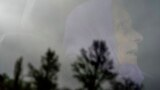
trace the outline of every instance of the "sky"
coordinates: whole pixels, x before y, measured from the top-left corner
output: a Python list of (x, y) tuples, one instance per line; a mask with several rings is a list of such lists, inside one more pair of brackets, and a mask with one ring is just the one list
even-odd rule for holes
[[(1, 63), (5, 63), (1, 65), (0, 66), (3, 72), (4, 71), (8, 71), (11, 73), (12, 70), (9, 67), (7, 68), (3, 66), (11, 66), (8, 64), (13, 64), (15, 60), (10, 60), (11, 58), (14, 59), (22, 55), (23, 56), (28, 58), (26, 59), (33, 58), (37, 56), (39, 56), (38, 57), (44, 53), (48, 47), (54, 47), (54, 49), (57, 49), (57, 47), (62, 42), (65, 19), (67, 16), (72, 7), (76, 6), (77, 4), (81, 2), (82, 1), (77, 2), (73, 2), (73, 0), (68, 0), (68, 2), (60, 0), (47, 0), (49, 1), (39, 0), (32, 2), (35, 0), (28, 0), (29, 4), (27, 4), (27, 0), (0, 0), (1, 7), (0, 14), (1, 12), (0, 20), (1, 26), (0, 24), (1, 31), (0, 29), (1, 39), (1, 52), (1, 58), (6, 60), (1, 60)], [(6, 62), (10, 61), (10, 63)], [(60, 51), (59, 49), (57, 52)], [(35, 4), (33, 5), (30, 4)], [(57, 36), (62, 36), (60, 37)]]
[[(68, 83), (71, 78), (70, 74), (65, 73), (72, 73), (68, 70), (70, 69), (68, 60), (65, 60), (62, 44), (63, 40), (66, 19), (69, 14), (76, 6), (81, 4), (88, 0), (27, 0), (0, 0), (0, 37), (1, 35), (0, 44), (0, 73), (6, 72), (12, 76), (13, 66), (14, 68), (14, 63), (18, 57), (23, 56), (24, 58), (24, 68), (26, 67), (28, 62), (33, 62), (33, 64), (37, 65), (39, 64), (40, 56), (44, 54), (48, 47), (55, 49), (60, 56), (60, 60), (63, 64), (62, 68), (62, 72), (60, 72), (60, 83), (64, 83), (61, 85), (71, 86), (69, 85), (75, 81)], [(143, 35), (143, 41), (139, 44), (138, 60), (138, 64), (142, 71), (150, 75), (145, 77), (145, 84), (146, 90), (159, 90), (160, 88), (158, 84), (160, 81), (160, 72), (158, 72), (159, 67), (160, 60), (159, 62), (160, 57), (159, 52), (160, 41), (158, 40), (160, 37), (159, 31), (160, 27), (160, 13), (159, 8), (160, 0), (120, 0), (125, 7), (130, 15), (132, 20), (133, 28)], [(27, 72), (25, 68), (24, 72)], [(65, 78), (62, 76), (65, 75)], [(60, 48), (62, 49), (57, 49)]]

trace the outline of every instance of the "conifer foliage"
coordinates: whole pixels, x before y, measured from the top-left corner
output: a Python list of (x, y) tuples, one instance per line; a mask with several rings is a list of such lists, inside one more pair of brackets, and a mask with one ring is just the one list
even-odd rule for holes
[(23, 58), (21, 57), (16, 61), (14, 69), (14, 88), (13, 86), (14, 90), (21, 90), (21, 83), (22, 79), (21, 81), (22, 77), (22, 68)]
[(48, 49), (48, 50), (44, 56), (42, 56), (41, 61), (41, 65), (39, 69), (37, 69), (30, 63), (29, 65), (30, 71), (29, 73), (32, 78), (34, 81), (34, 83), (36, 90), (57, 90), (57, 74), (59, 71), (60, 64), (58, 60), (58, 56), (56, 55), (55, 51), (53, 51), (50, 49)]
[(110, 57), (110, 53), (107, 46), (106, 45), (104, 41), (96, 40), (95, 40), (92, 45), (88, 50), (82, 49), (81, 52), (81, 56), (78, 57), (78, 60), (75, 61), (72, 66), (73, 68), (74, 73), (74, 77), (80, 82), (82, 86), (79, 90), (103, 90), (102, 85), (102, 84), (108, 80), (112, 80), (116, 75), (116, 74), (111, 72), (111, 69), (113, 69), (113, 61)]

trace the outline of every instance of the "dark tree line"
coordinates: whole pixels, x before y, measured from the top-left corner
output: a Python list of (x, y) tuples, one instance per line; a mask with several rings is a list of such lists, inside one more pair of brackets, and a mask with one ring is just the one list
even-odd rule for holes
[[(86, 50), (87, 49), (82, 49), (81, 51), (81, 55), (77, 57), (76, 61), (72, 63), (73, 75), (74, 78), (79, 81), (80, 86), (76, 90), (142, 90), (142, 87), (137, 85), (131, 80), (129, 78), (124, 80), (125, 82), (123, 83), (116, 81), (116, 78), (118, 74), (119, 73), (113, 72), (114, 67), (112, 58), (110, 57), (110, 53), (107, 46), (105, 42), (101, 40), (95, 40), (90, 47)], [(72, 90), (66, 87), (64, 88), (59, 88), (57, 81), (58, 81), (58, 77), (57, 75), (60, 70), (60, 65), (58, 56), (54, 50), (48, 49), (46, 53), (41, 58), (41, 63), (39, 67), (37, 68), (29, 62), (28, 67), (29, 68), (28, 77), (31, 79), (28, 81), (23, 80), (23, 58), (21, 57), (15, 62), (14, 73), (13, 71), (14, 76), (15, 77), (11, 78), (6, 74), (0, 74), (0, 90)], [(107, 81), (110, 86), (109, 89), (107, 89), (106, 85)]]

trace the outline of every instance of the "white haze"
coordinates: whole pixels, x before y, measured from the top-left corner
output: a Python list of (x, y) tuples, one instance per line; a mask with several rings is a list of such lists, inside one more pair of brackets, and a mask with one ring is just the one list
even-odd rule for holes
[(59, 82), (60, 82), (62, 87), (64, 85), (68, 86), (72, 86), (72, 84), (76, 82), (71, 80), (72, 75), (70, 67), (70, 61), (74, 61), (68, 58), (64, 57), (64, 52), (63, 43), (66, 20), (73, 9), (87, 0), (0, 0), (0, 73), (6, 72), (7, 73), (12, 76), (14, 64), (15, 60), (20, 56), (24, 56), (24, 73), (28, 72), (27, 71), (27, 67), (26, 66), (28, 62), (32, 62), (34, 65), (38, 66), (39, 64), (40, 56), (44, 54), (48, 47), (55, 49), (60, 56), (60, 60), (62, 63), (62, 68), (59, 76), (60, 76)]

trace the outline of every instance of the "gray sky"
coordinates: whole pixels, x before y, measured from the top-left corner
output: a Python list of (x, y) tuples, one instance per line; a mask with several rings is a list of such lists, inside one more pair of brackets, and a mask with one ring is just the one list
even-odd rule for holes
[[(58, 49), (61, 44), (62, 46), (64, 32), (64, 28), (67, 15), (72, 11), (72, 9), (86, 0), (36, 0), (33, 6), (29, 3), (27, 8), (31, 8), (31, 10), (26, 10), (26, 0), (0, 0), (0, 36), (2, 37), (0, 40), (0, 72), (6, 72), (12, 75), (13, 68), (15, 60), (20, 56), (23, 56), (25, 64), (31, 61), (37, 65), (39, 62), (41, 54), (42, 56), (49, 46), (56, 50), (61, 55), (60, 59), (62, 63), (63, 61), (62, 71), (60, 75), (60, 82), (64, 82), (64, 85), (69, 85), (73, 82), (67, 83), (71, 78), (69, 74), (62, 78), (62, 75), (66, 73), (70, 73), (69, 70), (70, 69), (68, 60), (64, 60), (63, 54), (63, 50)], [(159, 90), (160, 88), (158, 84), (160, 81), (160, 72), (157, 71), (160, 67), (159, 63), (160, 63), (159, 59), (160, 59), (159, 51), (160, 41), (157, 39), (160, 38), (160, 13), (159, 9), (160, 1), (158, 0), (122, 0), (122, 2), (131, 16), (133, 24), (134, 29), (135, 29), (143, 35), (143, 41), (139, 47), (138, 59), (138, 63), (143, 72), (149, 73), (151, 77), (145, 77), (146, 90)], [(31, 3), (35, 0), (27, 0)], [(68, 70), (64, 70), (65, 67)], [(25, 15), (22, 14), (25, 13)]]
[(71, 85), (72, 81), (68, 83), (68, 80), (71, 80), (71, 75), (70, 62), (67, 62), (69, 61), (63, 58), (65, 58), (62, 51), (63, 51), (63, 39), (65, 24), (66, 18), (73, 8), (80, 4), (86, 0), (76, 0), (78, 1), (72, 0), (21, 0), (0, 0), (0, 14), (1, 12), (0, 19), (0, 37), (1, 35), (0, 44), (0, 71), (1, 73), (5, 72), (12, 76), (14, 64), (16, 60), (19, 56), (23, 56), (24, 58), (24, 73), (27, 73), (27, 67), (26, 63), (31, 62), (35, 65), (38, 66), (40, 61), (41, 55), (43, 55), (46, 51), (48, 47), (50, 47), (55, 50), (57, 51), (57, 52), (60, 56), (60, 60), (62, 64), (61, 72), (59, 76), (59, 82), (60, 80), (62, 86), (64, 85), (62, 84), (69, 86)]
[[(27, 59), (36, 57), (42, 55), (46, 50), (46, 48), (50, 47), (54, 47), (56, 50), (58, 45), (62, 43), (64, 29), (65, 19), (70, 11), (73, 10), (71, 9), (82, 2), (82, 1), (83, 0), (74, 2), (74, 0), (67, 0), (69, 1), (61, 0), (50, 0), (46, 1), (42, 0), (36, 0), (34, 3), (31, 1), (35, 1), (33, 0), (28, 0), (29, 4), (27, 4), (27, 0), (0, 0), (0, 13), (1, 13), (0, 17), (0, 21), (1, 25), (0, 26), (0, 32), (1, 40), (0, 44), (1, 52), (0, 50), (1, 56), (1, 61), (2, 65), (0, 65), (1, 72), (5, 71), (9, 72), (13, 71), (10, 68), (12, 67), (11, 62), (13, 63), (17, 57), (21, 56), (27, 57)], [(31, 6), (31, 3), (35, 4)], [(5, 66), (11, 66), (7, 68)], [(9, 61), (11, 63), (6, 63)], [(31, 61), (33, 60), (28, 60)]]

